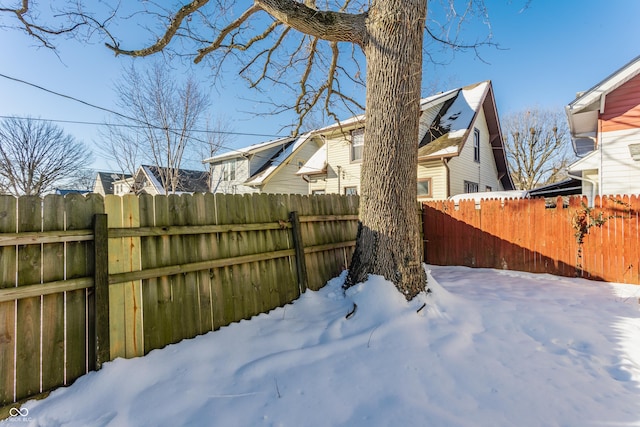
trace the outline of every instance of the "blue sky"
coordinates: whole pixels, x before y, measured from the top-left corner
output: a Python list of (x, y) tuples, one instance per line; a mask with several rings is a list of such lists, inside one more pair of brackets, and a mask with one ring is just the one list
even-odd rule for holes
[[(447, 65), (428, 66), (423, 85), (427, 88), (434, 80), (442, 90), (486, 80), (493, 80), (498, 112), (502, 116), (536, 106), (562, 111), (564, 106), (573, 100), (576, 92), (588, 89), (640, 54), (638, 43), (640, 39), (640, 0), (614, 0), (606, 2), (598, 0), (532, 0), (528, 9), (521, 11), (523, 0), (486, 0), (494, 40), (501, 48), (486, 47), (480, 50), (481, 60), (472, 52), (449, 53)], [(84, 45), (75, 41), (63, 41), (59, 47), (58, 56), (47, 49), (35, 47), (35, 41), (15, 30), (1, 30), (0, 35), (0, 74), (22, 79), (49, 89), (107, 108), (116, 109), (112, 85), (119, 78), (122, 65), (128, 63), (128, 58), (115, 57), (100, 44)], [(272, 139), (292, 120), (286, 117), (269, 117), (257, 118), (247, 113), (261, 109), (258, 103), (240, 99), (247, 96), (259, 101), (260, 93), (249, 93), (243, 89), (244, 82), (231, 73), (219, 88), (211, 92), (212, 104), (210, 114), (224, 116), (234, 131), (270, 135), (260, 137), (238, 136), (228, 145), (235, 147)], [(79, 103), (0, 77), (0, 116), (29, 115), (46, 119), (69, 121), (104, 122), (107, 114)], [(100, 140), (98, 126), (60, 123), (68, 132), (93, 147)], [(207, 90), (210, 72), (205, 65), (192, 67)], [(95, 166), (102, 169), (109, 169), (99, 158)]]

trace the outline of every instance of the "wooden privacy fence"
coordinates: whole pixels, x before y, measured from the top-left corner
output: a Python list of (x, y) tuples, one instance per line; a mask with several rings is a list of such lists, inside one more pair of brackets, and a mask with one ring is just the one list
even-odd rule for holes
[(477, 208), (474, 201), (461, 201), (458, 206), (449, 201), (428, 202), (423, 204), (423, 222), (425, 241), (425, 261), (437, 265), (461, 265), (475, 267), (506, 269), (566, 276), (576, 276), (615, 282), (640, 284), (640, 196), (605, 196), (595, 198), (593, 209), (588, 207), (586, 198), (571, 197), (567, 206), (563, 206), (562, 198), (558, 198), (555, 208), (546, 208), (544, 199), (495, 200), (483, 200)]
[(194, 194), (162, 196), (48, 196), (44, 198), (0, 196), (0, 407), (72, 382), (87, 372), (116, 357), (136, 357), (186, 338), (190, 338), (289, 303), (307, 288), (316, 290), (347, 266), (353, 250), (357, 228), (358, 198), (353, 196), (235, 195)]

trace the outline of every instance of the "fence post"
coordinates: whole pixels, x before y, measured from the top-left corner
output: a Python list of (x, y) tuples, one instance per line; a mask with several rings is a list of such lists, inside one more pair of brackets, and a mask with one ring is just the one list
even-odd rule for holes
[(292, 233), (294, 246), (296, 257), (296, 266), (299, 290), (301, 294), (305, 292), (308, 286), (308, 281), (305, 258), (303, 241), (302, 240), (300, 224), (297, 212), (295, 211), (290, 212), (289, 218), (292, 226)]
[(96, 370), (101, 370), (102, 364), (110, 360), (109, 312), (108, 252), (108, 241), (107, 214), (95, 214), (93, 220), (94, 242), (94, 289), (95, 295), (94, 299), (95, 327), (95, 344)]

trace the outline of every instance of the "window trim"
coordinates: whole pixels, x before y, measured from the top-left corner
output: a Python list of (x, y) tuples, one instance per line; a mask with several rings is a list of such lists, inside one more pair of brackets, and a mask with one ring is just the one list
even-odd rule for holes
[[(351, 140), (349, 153), (350, 161), (351, 163), (362, 162), (363, 158), (364, 136), (364, 128), (357, 128), (359, 129), (354, 129), (350, 132)], [(360, 147), (360, 158), (355, 158), (354, 154), (354, 150), (356, 147)], [(362, 142), (356, 145), (355, 143), (356, 137), (362, 138)]]
[[(475, 182), (464, 180), (464, 193), (466, 194), (471, 193), (475, 193), (479, 192), (479, 184)], [(471, 190), (470, 186), (474, 186), (475, 190), (476, 191), (469, 191)]]
[[(356, 186), (345, 186), (344, 188), (343, 186), (344, 194), (345, 195), (358, 195), (358, 187)], [(348, 194), (347, 191), (349, 190), (354, 190), (354, 193), (352, 194)]]
[[(221, 162), (221, 182), (231, 182), (236, 180), (237, 174), (237, 159), (232, 159)], [(227, 168), (228, 167), (231, 169), (227, 170)]]
[(428, 178), (418, 178), (417, 183), (418, 181), (418, 185), (422, 182), (427, 182), (428, 184), (428, 193), (426, 194), (419, 194), (418, 192), (418, 198), (432, 198), (433, 196), (432, 178), (430, 177)]
[(474, 128), (474, 162), (479, 163), (480, 163), (480, 131), (476, 128)]

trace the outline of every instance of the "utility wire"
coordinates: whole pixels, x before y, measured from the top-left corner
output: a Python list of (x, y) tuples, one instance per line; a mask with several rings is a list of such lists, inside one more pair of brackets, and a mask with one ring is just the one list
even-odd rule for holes
[[(40, 119), (33, 119), (38, 120), (63, 123), (78, 124), (108, 126), (114, 126), (136, 128), (152, 128), (160, 130), (166, 130), (178, 132), (178, 130), (155, 125), (144, 121), (137, 118), (131, 117), (111, 109), (99, 106), (85, 101), (69, 95), (64, 94), (48, 89), (36, 84), (0, 73), (0, 77), (30, 86), (54, 95), (77, 102), (95, 109), (103, 111), (140, 124), (136, 126), (130, 125), (89, 122), (66, 120)], [(236, 132), (192, 129), (190, 132), (208, 133), (219, 134), (245, 136), (253, 136), (281, 138), (281, 135)], [(6, 118), (25, 119), (21, 117), (0, 116), (0, 118)]]
[[(0, 73), (0, 77), (30, 86), (54, 95), (80, 103), (89, 107), (103, 111), (140, 124), (136, 125), (114, 124), (95, 122), (34, 118), (27, 119), (33, 120), (63, 123), (88, 125), (121, 127), (132, 128), (151, 128), (161, 130), (167, 130), (173, 133), (179, 133), (180, 130), (166, 128), (148, 123), (142, 120), (128, 116), (119, 112), (84, 101), (75, 97), (57, 92), (27, 81)], [(287, 138), (280, 135), (251, 133), (224, 131), (198, 130), (194, 129), (189, 132), (209, 133), (229, 135), (244, 136), (275, 137), (284, 139)], [(26, 120), (27, 118), (18, 116), (6, 116), (0, 115), (0, 118), (7, 119), (11, 119)], [(221, 145), (217, 148), (220, 148), (237, 151), (237, 148)], [(259, 154), (254, 155), (259, 158), (274, 158), (270, 155), (264, 156)], [(208, 143), (208, 142), (198, 138), (193, 137), (191, 138), (202, 143)]]

